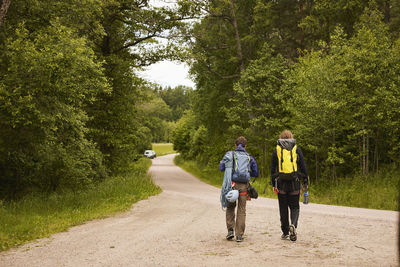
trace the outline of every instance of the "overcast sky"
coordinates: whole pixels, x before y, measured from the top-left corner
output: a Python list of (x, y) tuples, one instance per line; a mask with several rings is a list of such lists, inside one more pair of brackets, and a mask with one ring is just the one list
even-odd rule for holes
[(146, 68), (148, 70), (138, 73), (141, 77), (152, 82), (162, 85), (164, 87), (170, 86), (171, 87), (175, 87), (179, 85), (185, 85), (190, 87), (195, 88), (194, 82), (190, 80), (188, 76), (188, 69), (189, 69), (187, 65), (179, 62), (163, 61), (152, 65)]
[[(189, 79), (188, 74), (188, 66), (184, 63), (169, 61), (163, 61), (147, 67), (145, 71), (138, 73), (141, 77), (152, 82), (162, 85), (164, 87), (170, 86), (175, 87), (179, 85), (185, 85), (194, 88), (195, 86), (193, 82)], [(150, 0), (150, 4), (158, 7), (163, 6), (167, 6), (174, 7), (176, 0)]]

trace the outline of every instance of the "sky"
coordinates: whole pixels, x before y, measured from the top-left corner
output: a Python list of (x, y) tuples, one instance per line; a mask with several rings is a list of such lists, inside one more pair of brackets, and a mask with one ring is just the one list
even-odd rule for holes
[(175, 87), (179, 85), (185, 85), (190, 87), (195, 88), (194, 82), (189, 79), (188, 74), (189, 68), (186, 64), (178, 62), (170, 61), (162, 61), (147, 67), (145, 71), (139, 72), (139, 75), (143, 78), (149, 81), (159, 84), (164, 87)]
[[(185, 64), (180, 62), (172, 61), (162, 61), (147, 67), (145, 71), (139, 72), (139, 75), (143, 78), (149, 81), (159, 84), (164, 87), (170, 86), (171, 87), (175, 87), (179, 85), (185, 85), (190, 87), (195, 88), (194, 82), (189, 79), (188, 75), (189, 67)], [(150, 4), (157, 7), (168, 6), (173, 7), (176, 1), (174, 0), (150, 0)]]

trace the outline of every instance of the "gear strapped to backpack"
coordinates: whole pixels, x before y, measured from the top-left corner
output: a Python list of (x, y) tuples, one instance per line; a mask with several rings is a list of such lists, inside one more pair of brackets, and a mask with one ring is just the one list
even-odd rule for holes
[(232, 178), (232, 180), (238, 182), (242, 183), (246, 183), (250, 181), (250, 157), (248, 153), (244, 151), (232, 151), (234, 162)]
[(248, 190), (248, 194), (250, 197), (251, 198), (257, 199), (258, 197), (258, 193), (256, 189), (257, 188), (255, 188), (251, 185), (249, 185)]
[(297, 174), (297, 152), (296, 154), (297, 145), (293, 145), (295, 146), (290, 151), (284, 148), (283, 148), (279, 145), (277, 145), (276, 149), (277, 153), (279, 168), (279, 178), (283, 180), (294, 180), (298, 177)]

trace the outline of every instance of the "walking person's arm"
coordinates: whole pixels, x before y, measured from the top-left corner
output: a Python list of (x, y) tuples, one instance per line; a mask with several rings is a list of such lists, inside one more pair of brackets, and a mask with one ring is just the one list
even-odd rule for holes
[(298, 164), (299, 172), (300, 172), (303, 179), (303, 190), (306, 190), (308, 186), (308, 172), (306, 166), (304, 157), (300, 148), (298, 147), (296, 152), (298, 156)]
[(276, 147), (273, 151), (271, 159), (271, 172), (270, 174), (271, 184), (273, 188), (274, 193), (277, 194), (278, 192), (278, 190), (275, 185), (275, 179), (277, 175), (278, 171), (278, 158), (276, 152)]
[(225, 164), (223, 160), (222, 159), (219, 165), (219, 170), (222, 172), (226, 171), (225, 170)]
[(257, 178), (259, 176), (259, 172), (257, 163), (254, 157), (252, 156), (250, 156), (250, 176), (254, 178)]

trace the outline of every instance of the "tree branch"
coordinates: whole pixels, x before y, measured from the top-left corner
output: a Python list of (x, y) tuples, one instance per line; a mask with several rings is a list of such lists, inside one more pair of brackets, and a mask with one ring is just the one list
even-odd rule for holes
[(6, 15), (11, 2), (11, 0), (0, 0), (0, 25), (2, 24), (4, 20)]
[(236, 74), (225, 76), (224, 76), (217, 72), (211, 69), (211, 67), (208, 63), (207, 67), (208, 71), (216, 75), (222, 79), (231, 79), (240, 77), (240, 74)]
[(122, 50), (136, 45), (146, 40), (150, 39), (157, 36), (156, 35), (154, 32), (153, 34), (151, 34), (145, 37), (137, 39), (137, 40), (129, 42), (123, 46), (113, 51), (114, 52), (118, 52)]

